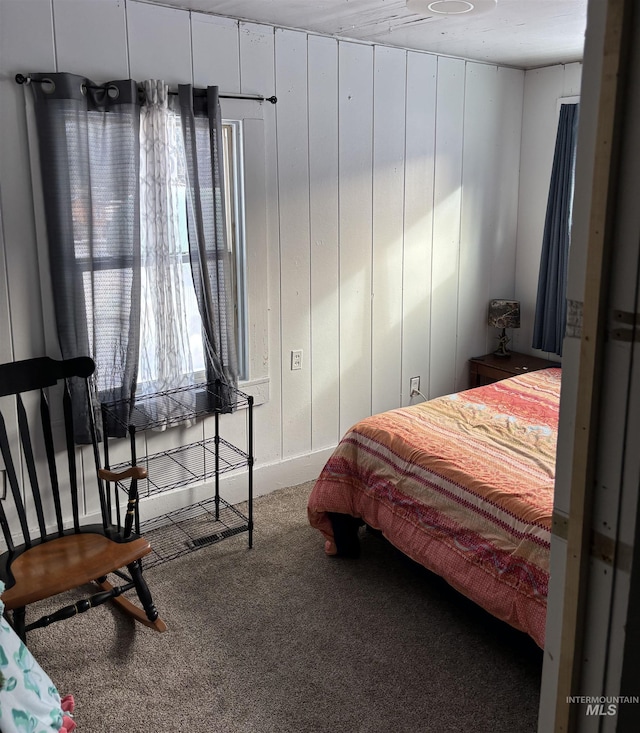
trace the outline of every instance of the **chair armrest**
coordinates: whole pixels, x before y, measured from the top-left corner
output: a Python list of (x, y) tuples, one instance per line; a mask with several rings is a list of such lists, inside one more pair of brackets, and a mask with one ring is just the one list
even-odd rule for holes
[(105, 469), (99, 469), (98, 475), (101, 479), (112, 482), (116, 482), (130, 478), (140, 480), (147, 478), (147, 471), (145, 468), (138, 466), (133, 466), (121, 472), (115, 472)]

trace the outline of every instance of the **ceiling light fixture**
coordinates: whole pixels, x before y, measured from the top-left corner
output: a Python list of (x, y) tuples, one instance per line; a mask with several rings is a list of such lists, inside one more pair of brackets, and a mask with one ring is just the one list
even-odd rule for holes
[(495, 9), (497, 5), (497, 0), (406, 0), (407, 9), (411, 12), (423, 15), (442, 15), (463, 16), (476, 15), (490, 11)]

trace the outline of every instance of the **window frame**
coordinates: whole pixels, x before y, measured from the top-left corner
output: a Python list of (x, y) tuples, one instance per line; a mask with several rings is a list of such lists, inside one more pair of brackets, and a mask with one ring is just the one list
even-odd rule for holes
[(244, 198), (244, 270), (246, 333), (246, 371), (244, 379), (239, 380), (239, 389), (254, 397), (255, 406), (269, 401), (270, 384), (268, 276), (267, 195), (266, 143), (264, 113), (265, 102), (249, 99), (220, 98), (222, 120), (237, 120), (242, 122), (242, 136), (241, 151)]
[[(231, 240), (227, 245), (233, 259), (235, 279), (234, 286), (234, 294), (238, 357), (238, 373), (239, 381), (246, 381), (248, 374), (247, 358), (248, 354), (247, 321), (246, 250), (245, 203), (243, 138), (243, 121), (238, 119), (228, 119), (222, 118), (223, 144), (225, 153), (224, 128), (232, 130), (230, 154), (226, 156), (225, 163), (230, 160), (234, 163), (229, 174), (225, 165), (225, 184), (228, 176), (232, 174), (231, 196), (226, 196), (229, 191), (225, 190), (225, 212), (227, 219), (227, 231)], [(234, 217), (229, 221), (231, 207), (227, 204), (232, 200)]]

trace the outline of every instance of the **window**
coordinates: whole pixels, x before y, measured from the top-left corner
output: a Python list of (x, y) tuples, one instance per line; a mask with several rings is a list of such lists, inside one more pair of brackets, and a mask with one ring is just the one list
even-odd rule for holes
[[(234, 310), (234, 327), (237, 335), (238, 353), (238, 378), (247, 379), (247, 368), (244, 201), (244, 184), (242, 150), (242, 120), (223, 120), (222, 127), (225, 218), (227, 245), (231, 263)], [(202, 323), (194, 288), (190, 260), (186, 211), (187, 205), (186, 197), (187, 193), (184, 156), (179, 118), (176, 113), (170, 132), (174, 139), (170, 148), (173, 155), (169, 169), (171, 199), (170, 204), (177, 212), (177, 237), (176, 266), (179, 271), (180, 285), (177, 296), (184, 302), (184, 319), (181, 325), (189, 348), (190, 359), (185, 369), (185, 376), (192, 382), (205, 381), (205, 365), (202, 328)], [(153, 318), (144, 319), (144, 314), (152, 312), (156, 306), (153, 270), (155, 258), (151, 257), (148, 264), (142, 266), (142, 308), (145, 325), (144, 338), (153, 341), (154, 337)], [(138, 370), (138, 385), (142, 387), (156, 383), (158, 379), (158, 369), (153, 357), (156, 349), (141, 349)], [(143, 229), (141, 235), (143, 254), (147, 240), (153, 238), (153, 233), (144, 232), (144, 217), (141, 216)], [(141, 174), (141, 187), (147, 185)], [(153, 248), (154, 244), (152, 240), (147, 246)]]
[(272, 111), (270, 106), (254, 100), (222, 98), (221, 102), (223, 123), (232, 121), (235, 128), (234, 154), (236, 158), (236, 165), (226, 167), (242, 177), (236, 186), (243, 198), (237, 202), (237, 223), (241, 228), (235, 241), (235, 252), (243, 279), (236, 300), (238, 304), (240, 321), (238, 350), (239, 374), (243, 383), (240, 388), (254, 397), (254, 404), (258, 405), (269, 401), (269, 376), (270, 364), (269, 341), (269, 308), (268, 297), (269, 279), (267, 202), (269, 195), (273, 195), (273, 179), (267, 175), (267, 149), (265, 143), (268, 138), (264, 115)]
[(238, 375), (240, 379), (248, 379), (247, 356), (247, 338), (245, 257), (244, 196), (244, 163), (242, 153), (242, 120), (223, 120), (222, 128), (223, 139), (224, 187), (227, 239), (231, 257), (233, 272), (236, 332), (238, 336)]
[[(87, 354), (95, 358), (97, 399), (107, 400), (129, 399), (140, 391), (163, 391), (205, 377), (234, 385), (239, 377), (258, 405), (269, 399), (267, 203), (274, 182), (266, 176), (265, 126), (261, 101), (227, 98), (213, 105), (215, 89), (197, 90), (182, 84), (175, 95), (163, 81), (126, 79), (101, 85), (74, 74), (32, 74), (34, 140), (30, 149), (39, 151), (41, 214), (47, 237), (39, 238), (46, 346), (68, 358)], [(87, 421), (74, 401), (78, 414), (78, 442), (84, 442)], [(142, 88), (149, 103), (140, 105)], [(140, 359), (142, 346), (148, 353)]]

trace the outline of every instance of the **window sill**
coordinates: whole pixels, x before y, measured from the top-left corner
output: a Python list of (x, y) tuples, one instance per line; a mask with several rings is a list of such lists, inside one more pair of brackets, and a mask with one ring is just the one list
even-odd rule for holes
[(238, 384), (238, 389), (248, 395), (254, 396), (254, 406), (263, 404), (269, 401), (269, 377), (261, 377), (263, 378), (252, 379), (245, 381), (240, 381)]

